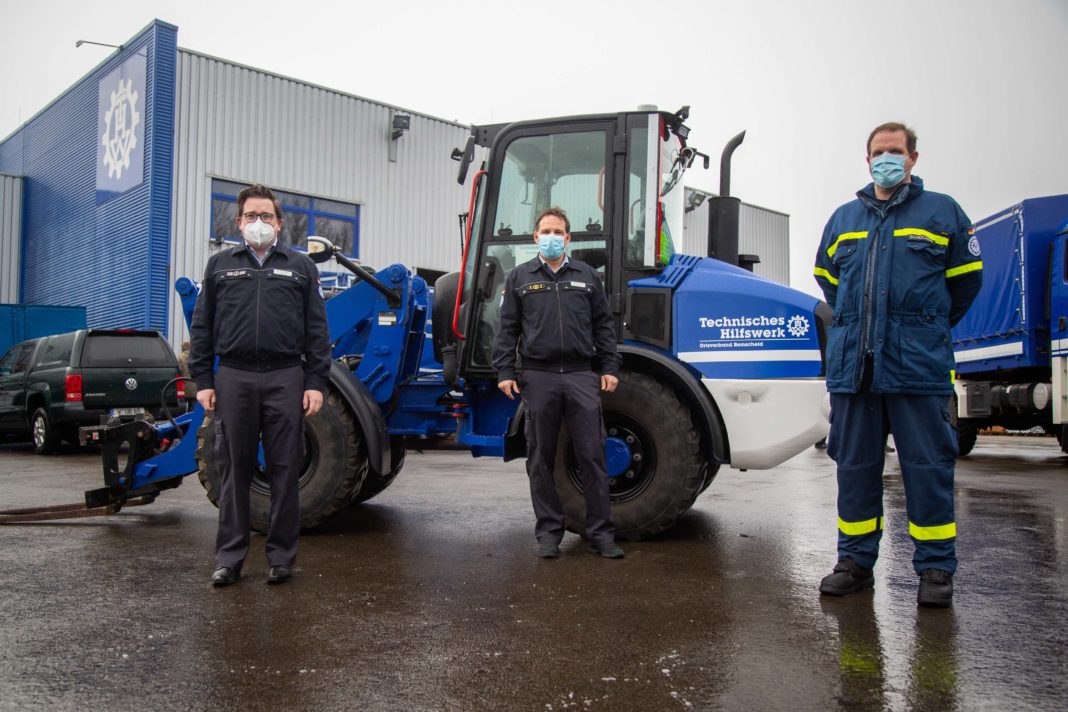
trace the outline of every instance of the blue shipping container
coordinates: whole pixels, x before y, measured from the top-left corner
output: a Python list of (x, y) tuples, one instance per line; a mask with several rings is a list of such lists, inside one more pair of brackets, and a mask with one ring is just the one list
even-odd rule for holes
[(87, 328), (86, 308), (82, 306), (61, 306), (0, 304), (0, 355), (7, 351), (11, 346), (24, 340)]

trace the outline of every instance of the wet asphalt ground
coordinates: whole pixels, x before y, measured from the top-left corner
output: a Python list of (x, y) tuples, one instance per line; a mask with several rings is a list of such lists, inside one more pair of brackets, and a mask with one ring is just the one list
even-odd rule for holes
[[(5, 710), (837, 710), (1068, 710), (1068, 461), (1051, 438), (982, 437), (973, 454), (958, 464), (957, 497), (960, 566), (952, 610), (918, 609), (897, 458), (887, 456), (886, 529), (874, 590), (842, 599), (820, 599), (816, 585), (835, 563), (834, 463), (813, 448), (771, 472), (724, 470), (677, 527), (652, 541), (627, 544), (625, 561), (591, 557), (577, 536), (567, 536), (559, 561), (534, 557), (533, 522), (523, 465), (446, 452), (410, 453), (401, 476), (386, 492), (303, 538), (294, 582), (266, 587), (262, 537), (256, 536), (241, 582), (223, 590), (208, 586), (216, 514), (194, 476), (149, 506), (95, 520), (0, 528), (0, 709)], [(45, 459), (24, 448), (0, 446), (0, 508), (79, 501), (82, 490), (100, 485), (98, 455), (73, 452)]]

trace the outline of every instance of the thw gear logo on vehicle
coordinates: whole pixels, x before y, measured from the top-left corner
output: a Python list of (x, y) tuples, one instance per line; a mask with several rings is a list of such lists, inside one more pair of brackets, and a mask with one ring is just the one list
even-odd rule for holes
[(809, 320), (804, 315), (794, 315), (787, 321), (787, 329), (792, 337), (799, 338), (805, 336), (808, 332), (810, 328)]
[(131, 153), (137, 146), (136, 128), (142, 116), (137, 110), (139, 94), (133, 87), (133, 80), (119, 80), (118, 89), (110, 93), (111, 103), (104, 116), (105, 128), (101, 141), (104, 148), (103, 161), (107, 167), (109, 177), (118, 179), (122, 177), (123, 171), (129, 168)]

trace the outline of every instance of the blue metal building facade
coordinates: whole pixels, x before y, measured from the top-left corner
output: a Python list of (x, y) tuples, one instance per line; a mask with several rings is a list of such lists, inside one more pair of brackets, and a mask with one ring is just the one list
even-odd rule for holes
[(0, 173), (23, 177), (19, 303), (86, 306), (88, 326), (167, 330), (171, 229), (176, 41), (177, 27), (156, 20), (0, 144)]

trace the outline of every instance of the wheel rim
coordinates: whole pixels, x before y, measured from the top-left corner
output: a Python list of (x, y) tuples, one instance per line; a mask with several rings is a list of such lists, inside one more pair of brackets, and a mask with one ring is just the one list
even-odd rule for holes
[[(300, 474), (298, 480), (298, 488), (302, 488), (312, 477), (318, 464), (319, 456), (319, 449), (317, 440), (312, 437), (310, 432), (306, 427), (304, 437), (304, 456), (300, 468)], [(258, 464), (253, 474), (251, 488), (255, 492), (266, 495), (270, 493), (269, 481), (264, 464), (264, 459), (262, 443), (260, 443), (258, 453)]]
[[(608, 438), (606, 443), (610, 500), (614, 503), (627, 502), (641, 495), (648, 487), (655, 476), (657, 460), (655, 442), (639, 421), (621, 414), (606, 414), (606, 429)], [(582, 491), (582, 474), (569, 443), (565, 461), (569, 480), (578, 490)]]
[(47, 423), (42, 415), (38, 415), (34, 417), (33, 426), (33, 439), (35, 447), (39, 449), (44, 447), (46, 439), (47, 429)]

